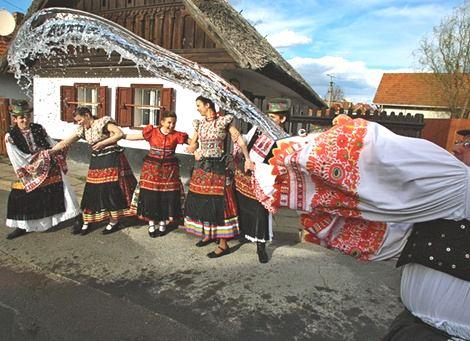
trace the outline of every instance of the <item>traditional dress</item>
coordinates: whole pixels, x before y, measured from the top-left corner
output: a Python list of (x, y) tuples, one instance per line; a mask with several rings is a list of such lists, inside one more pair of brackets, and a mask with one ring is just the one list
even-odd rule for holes
[(40, 124), (31, 123), (28, 131), (22, 131), (16, 126), (10, 129), (5, 138), (7, 153), (19, 180), (12, 184), (7, 206), (7, 217), (6, 226), (23, 229), (27, 232), (36, 231), (44, 231), (62, 222), (78, 216), (81, 212), (75, 195), (64, 174), (66, 170), (65, 158), (61, 155), (50, 156), (46, 150), (51, 148), (55, 143), (48, 135), (44, 128)]
[(441, 219), (415, 224), (396, 266), (403, 266), (400, 292), (403, 304), (412, 314), (428, 324), (452, 336), (470, 341), (470, 221), (466, 219), (457, 221)]
[[(133, 215), (130, 207), (133, 193), (136, 187), (137, 181), (133, 174), (126, 157), (123, 152), (123, 148), (115, 144), (106, 147), (99, 151), (92, 151), (90, 164), (82, 199), (81, 206), (83, 213), (83, 219), (84, 223), (93, 223), (111, 219), (116, 220), (123, 216), (129, 216)], [(78, 127), (76, 131), (77, 136), (85, 140), (91, 145), (104, 140), (109, 137), (109, 133), (106, 127), (108, 123), (114, 123), (108, 116), (95, 120), (90, 128), (86, 129), (82, 126)]]
[(317, 214), (323, 212), (345, 217), (360, 218), (371, 221), (400, 222), (419, 222), (442, 218), (457, 220), (470, 218), (470, 168), (457, 159), (453, 155), (429, 141), (396, 135), (381, 125), (361, 119), (347, 119), (325, 132), (302, 138), (293, 138), (279, 141), (271, 159), (271, 178), (261, 171), (255, 173), (264, 204), (269, 210), (274, 211), (280, 206)]
[(364, 220), (359, 218), (348, 218), (325, 213), (318, 214), (301, 214), (301, 224), (306, 232), (305, 240), (331, 249), (335, 249), (345, 254), (364, 261), (378, 261), (398, 257), (406, 244), (406, 239), (411, 232), (413, 223), (390, 223)]
[[(258, 200), (253, 190), (253, 178), (251, 172), (247, 173), (244, 170), (244, 165), (245, 159), (240, 149), (236, 147), (234, 151), (235, 174), (234, 176), (239, 215), (240, 232), (243, 237), (253, 242), (260, 242), (264, 243), (272, 240), (272, 216), (268, 211)], [(257, 127), (253, 127), (244, 137), (247, 143), (250, 159), (257, 164), (267, 162), (271, 155), (271, 150), (275, 142), (260, 131)]]
[[(385, 340), (445, 340), (451, 337), (470, 340), (469, 298), (470, 294), (470, 168), (445, 150), (426, 140), (398, 136), (380, 125), (362, 120), (342, 117), (337, 125), (326, 132), (300, 139), (292, 139), (280, 144), (270, 162), (272, 167), (270, 180), (264, 180), (257, 174), (259, 194), (268, 209), (273, 210), (283, 206), (304, 211), (303, 226), (325, 245), (339, 249), (348, 254), (355, 254), (353, 247), (361, 246), (358, 252), (365, 259), (373, 259), (388, 252), (391, 257), (403, 249), (398, 265), (404, 265), (401, 286), (401, 298), (407, 309), (422, 322), (439, 330), (437, 334), (431, 329), (421, 329), (404, 315), (400, 316)], [(408, 240), (403, 248), (407, 236)]]
[(231, 115), (217, 117), (213, 120), (202, 119), (193, 121), (194, 127), (198, 135), (199, 148), (202, 158), (196, 161), (190, 181), (189, 189), (185, 206), (185, 228), (187, 232), (212, 239), (229, 239), (239, 235), (239, 229), (237, 211), (231, 180), (228, 174), (226, 153), (224, 148), (229, 126), (233, 119)]
[(138, 218), (148, 221), (166, 221), (171, 217), (176, 218), (182, 216), (181, 208), (182, 196), (184, 192), (180, 177), (178, 160), (175, 155), (175, 150), (177, 145), (187, 143), (188, 137), (186, 133), (175, 131), (165, 134), (161, 131), (160, 126), (154, 127), (150, 125), (144, 128), (142, 133), (145, 140), (149, 142), (150, 146), (149, 152), (145, 158), (143, 164), (138, 188), (134, 191), (133, 208)]

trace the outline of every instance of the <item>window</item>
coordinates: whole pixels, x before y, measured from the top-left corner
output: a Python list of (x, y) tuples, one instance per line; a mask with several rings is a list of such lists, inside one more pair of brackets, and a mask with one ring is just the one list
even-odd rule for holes
[(98, 97), (98, 87), (92, 87), (81, 85), (77, 87), (77, 106), (80, 106), (89, 108), (94, 116), (97, 116), (98, 112), (98, 104), (99, 106)]
[(101, 117), (109, 115), (107, 96), (107, 86), (102, 86), (98, 83), (77, 83), (72, 86), (61, 86), (61, 120), (69, 122), (73, 122), (73, 116), (74, 112), (78, 106), (84, 106), (89, 108), (94, 116)]
[(159, 121), (160, 111), (160, 89), (156, 88), (146, 88), (142, 89), (137, 87), (134, 91), (135, 91), (135, 97), (134, 118), (134, 126), (144, 126), (150, 124), (157, 125)]
[(116, 99), (116, 118), (118, 125), (126, 127), (142, 127), (149, 124), (158, 125), (160, 120), (161, 111), (174, 111), (174, 90), (170, 88), (164, 88), (160, 85), (155, 84), (151, 85), (143, 84), (132, 84), (131, 87), (121, 87), (117, 88)]

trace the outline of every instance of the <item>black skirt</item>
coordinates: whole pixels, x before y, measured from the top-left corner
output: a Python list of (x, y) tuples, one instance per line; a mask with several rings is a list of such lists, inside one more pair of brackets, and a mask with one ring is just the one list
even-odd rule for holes
[(238, 208), (239, 226), (241, 231), (241, 235), (252, 241), (258, 241), (265, 242), (271, 240), (269, 228), (269, 213), (263, 205), (258, 201), (248, 197), (236, 191), (236, 193)]
[(25, 191), (23, 186), (18, 182), (14, 183), (8, 198), (7, 209), (7, 219), (16, 220), (30, 220), (41, 219), (65, 212), (64, 190), (62, 181), (54, 183), (42, 186), (28, 193)]
[(181, 207), (181, 191), (169, 191), (165, 192), (161, 191), (156, 191), (140, 188), (137, 207), (137, 217), (144, 220), (163, 221), (167, 220), (171, 217), (175, 218), (179, 218), (182, 216)]

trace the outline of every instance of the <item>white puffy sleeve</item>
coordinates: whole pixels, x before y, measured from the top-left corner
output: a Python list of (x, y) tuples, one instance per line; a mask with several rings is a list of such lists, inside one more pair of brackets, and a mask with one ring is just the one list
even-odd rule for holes
[(14, 143), (12, 139), (8, 133), (5, 136), (6, 150), (10, 161), (16, 173), (18, 169), (26, 167), (29, 164), (33, 157), (33, 155), (22, 152)]
[(470, 169), (447, 151), (432, 143), (423, 139), (404, 137), (395, 134), (381, 125), (361, 119), (351, 119), (337, 125), (325, 132), (312, 136), (288, 139), (279, 142), (270, 161), (274, 168), (270, 175), (275, 179), (272, 187), (265, 189), (265, 193), (273, 198), (273, 207), (287, 207), (312, 213), (323, 212), (339, 216), (386, 222), (405, 222), (409, 223), (427, 221), (440, 218), (457, 220), (470, 218)]

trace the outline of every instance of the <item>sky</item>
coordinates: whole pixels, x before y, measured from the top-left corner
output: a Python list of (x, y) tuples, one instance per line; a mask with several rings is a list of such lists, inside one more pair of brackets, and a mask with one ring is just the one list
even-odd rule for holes
[[(306, 80), (321, 97), (325, 97), (331, 74), (335, 83), (342, 88), (346, 99), (355, 102), (364, 102), (371, 103), (377, 87), (384, 72), (405, 72), (420, 71), (413, 55), (423, 37), (432, 33), (433, 27), (439, 25), (442, 19), (451, 14), (453, 8), (461, 4), (464, 0), (229, 0), (233, 7), (239, 11), (282, 55)], [(0, 0), (0, 9), (4, 8), (10, 11), (26, 11), (30, 4), (31, 0)]]
[(413, 53), (419, 46), (420, 41), (424, 36), (432, 33), (433, 27), (439, 25), (442, 19), (451, 14), (454, 7), (460, 5), (464, 1), (441, 0), (263, 0), (228, 0), (261, 33), (306, 80), (321, 97), (326, 96), (329, 79), (328, 74), (334, 76), (333, 81), (343, 89), (346, 99), (355, 102), (372, 102), (377, 87), (384, 72), (411, 72), (420, 70)]

